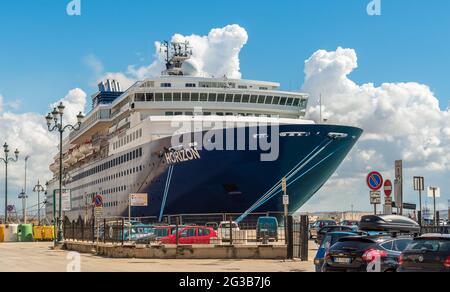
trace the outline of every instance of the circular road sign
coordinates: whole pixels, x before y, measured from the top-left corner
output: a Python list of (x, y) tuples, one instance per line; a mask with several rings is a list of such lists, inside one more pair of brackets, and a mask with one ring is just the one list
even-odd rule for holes
[(103, 207), (103, 197), (100, 195), (96, 195), (93, 200), (93, 202), (94, 206), (99, 208), (102, 207)]
[(368, 174), (367, 179), (367, 184), (369, 188), (373, 191), (377, 191), (381, 189), (383, 186), (383, 179), (382, 175), (378, 172), (372, 172)]
[(384, 184), (384, 191), (387, 198), (391, 197), (393, 188), (392, 182), (390, 180), (386, 180), (386, 182)]

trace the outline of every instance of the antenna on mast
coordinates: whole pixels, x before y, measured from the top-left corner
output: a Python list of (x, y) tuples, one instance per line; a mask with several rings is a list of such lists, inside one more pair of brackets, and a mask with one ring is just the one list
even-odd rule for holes
[(185, 75), (183, 71), (182, 66), (184, 62), (191, 58), (192, 54), (192, 49), (190, 46), (188, 41), (182, 42), (173, 42), (163, 41), (165, 42), (161, 45), (160, 52), (165, 54), (166, 68), (162, 75), (176, 75), (180, 76)]

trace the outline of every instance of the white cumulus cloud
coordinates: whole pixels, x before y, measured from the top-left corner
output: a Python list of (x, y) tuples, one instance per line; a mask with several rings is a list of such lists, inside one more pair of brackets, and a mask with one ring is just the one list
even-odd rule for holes
[[(54, 156), (58, 151), (57, 147), (59, 142), (57, 134), (48, 132), (44, 114), (40, 113), (31, 112), (19, 114), (7, 111), (2, 112), (0, 106), (0, 142), (9, 144), (12, 153), (17, 148), (20, 152), (20, 157), (18, 163), (10, 163), (8, 176), (9, 182), (8, 203), (16, 205), (17, 210), (21, 210), (21, 205), (17, 198), (24, 186), (24, 158), (29, 155), (28, 168), (28, 194), (30, 198), (29, 206), (35, 206), (37, 203), (36, 195), (32, 193), (32, 189), (39, 179), (43, 183), (52, 177), (48, 167)], [(75, 123), (77, 114), (84, 109), (86, 102), (86, 94), (80, 89), (73, 89), (63, 98), (58, 102), (48, 107), (51, 109), (62, 101), (66, 107), (65, 113), (67, 118), (67, 122)], [(4, 166), (2, 162), (0, 165), (0, 185), (4, 186)], [(4, 205), (4, 195), (2, 191), (0, 202), (0, 211), (3, 215)], [(3, 148), (0, 152), (3, 158)], [(30, 208), (31, 211), (37, 208)]]
[[(236, 24), (218, 28), (212, 29), (207, 35), (203, 36), (193, 34), (188, 36), (177, 34), (172, 36), (171, 41), (181, 42), (188, 41), (192, 48), (193, 56), (188, 62), (192, 68), (192, 75), (197, 76), (210, 76), (234, 78), (240, 79), (242, 75), (240, 71), (240, 64), (239, 55), (248, 40), (247, 30)], [(125, 89), (129, 87), (135, 82), (148, 77), (159, 76), (165, 68), (164, 53), (160, 51), (161, 46), (161, 42), (155, 42), (155, 49), (154, 60), (150, 65), (144, 66), (138, 66), (130, 65), (125, 72), (108, 72), (102, 75), (98, 80), (111, 79), (115, 79), (119, 81)], [(91, 55), (87, 60), (94, 71), (98, 71), (102, 66)]]
[[(339, 178), (333, 178), (319, 194), (305, 209), (315, 204), (317, 208), (327, 206), (330, 210), (338, 201), (345, 202), (348, 210), (351, 202), (357, 202), (362, 206), (368, 204), (368, 190), (364, 184), (364, 175), (370, 170), (376, 168), (392, 178), (394, 161), (400, 159), (404, 161), (405, 169), (405, 189), (409, 199), (415, 202), (414, 193), (410, 192), (413, 175), (425, 175), (429, 183), (433, 182), (442, 184), (441, 187), (449, 189), (450, 185), (445, 178), (450, 170), (450, 114), (448, 110), (441, 110), (438, 99), (427, 85), (412, 82), (406, 83), (383, 83), (379, 87), (371, 83), (357, 84), (348, 77), (358, 66), (357, 53), (352, 49), (339, 48), (335, 51), (318, 50), (305, 63), (305, 81), (302, 90), (311, 94), (309, 114), (312, 119), (319, 120), (319, 99), (322, 95), (323, 105), (323, 116), (330, 123), (350, 125), (361, 127), (365, 132), (359, 143), (338, 172)], [(337, 184), (337, 179), (355, 182), (351, 187), (341, 188)]]

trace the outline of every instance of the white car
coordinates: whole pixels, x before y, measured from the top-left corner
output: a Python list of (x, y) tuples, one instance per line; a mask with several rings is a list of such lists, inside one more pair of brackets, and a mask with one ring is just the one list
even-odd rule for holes
[(231, 227), (229, 221), (224, 221), (219, 224), (219, 227), (217, 231), (218, 237), (224, 241), (229, 241), (230, 239), (230, 230), (233, 232), (241, 231), (240, 230), (238, 223), (234, 222), (231, 222)]

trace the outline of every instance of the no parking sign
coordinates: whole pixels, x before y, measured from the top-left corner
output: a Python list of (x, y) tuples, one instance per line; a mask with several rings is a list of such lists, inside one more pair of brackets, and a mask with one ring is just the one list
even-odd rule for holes
[(368, 187), (373, 191), (377, 191), (381, 189), (383, 187), (383, 183), (384, 181), (382, 175), (378, 172), (374, 171), (374, 172), (369, 173), (366, 180), (367, 182)]

